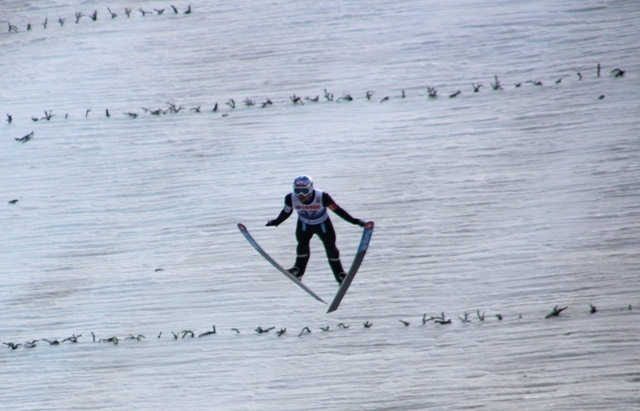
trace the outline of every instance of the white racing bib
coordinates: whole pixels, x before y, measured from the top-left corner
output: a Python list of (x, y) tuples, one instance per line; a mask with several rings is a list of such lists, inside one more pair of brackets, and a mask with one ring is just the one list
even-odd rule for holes
[(292, 206), (298, 213), (299, 219), (304, 223), (312, 225), (320, 224), (328, 218), (327, 209), (322, 204), (323, 191), (316, 189), (314, 199), (311, 203), (307, 204), (300, 202), (295, 193), (292, 193)]

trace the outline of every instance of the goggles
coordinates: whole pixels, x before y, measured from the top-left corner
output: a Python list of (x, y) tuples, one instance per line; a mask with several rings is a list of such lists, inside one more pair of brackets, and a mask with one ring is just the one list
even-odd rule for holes
[(296, 195), (297, 196), (307, 196), (311, 194), (312, 189), (306, 188), (296, 188), (295, 187), (294, 192)]

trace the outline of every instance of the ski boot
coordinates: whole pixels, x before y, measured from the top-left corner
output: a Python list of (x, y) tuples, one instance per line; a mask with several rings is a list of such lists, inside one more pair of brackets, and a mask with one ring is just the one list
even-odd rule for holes
[(298, 268), (299, 267), (294, 266), (286, 270), (287, 272), (300, 281), (303, 275)]

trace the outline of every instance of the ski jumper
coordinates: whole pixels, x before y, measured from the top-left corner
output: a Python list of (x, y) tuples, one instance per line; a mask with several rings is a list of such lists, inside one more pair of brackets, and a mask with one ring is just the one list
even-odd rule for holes
[(345, 274), (340, 259), (340, 253), (336, 245), (336, 236), (335, 231), (327, 211), (331, 204), (335, 206), (334, 212), (348, 222), (359, 225), (361, 221), (354, 218), (335, 203), (328, 193), (316, 189), (303, 204), (294, 193), (290, 193), (285, 196), (284, 206), (279, 216), (273, 221), (273, 225), (278, 225), (284, 221), (296, 210), (298, 214), (298, 218), (296, 230), (297, 247), (296, 252), (296, 258), (294, 266), (299, 270), (298, 277), (304, 275), (310, 256), (310, 249), (309, 244), (313, 235), (317, 235), (323, 243), (329, 263), (336, 280), (340, 283), (339, 274)]

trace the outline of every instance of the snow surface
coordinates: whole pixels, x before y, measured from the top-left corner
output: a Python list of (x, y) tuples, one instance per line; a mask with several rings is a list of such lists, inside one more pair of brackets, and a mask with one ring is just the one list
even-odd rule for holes
[[(633, 1), (576, 0), (502, 1), (213, 1), (175, 4), (178, 14), (165, 2), (26, 1), (6, 0), (0, 11), (0, 116), (0, 331), (1, 409), (6, 410), (106, 409), (335, 410), (465, 410), (640, 410), (639, 280), (640, 206), (640, 3)], [(294, 177), (307, 173), (354, 217), (377, 222), (367, 257), (339, 310), (332, 314), (278, 273), (251, 248), (235, 227), (241, 221), (276, 260), (290, 266), (295, 256), (294, 217), (277, 228), (263, 226), (278, 214)], [(337, 290), (319, 240), (314, 240), (305, 283), (328, 301)], [(362, 231), (333, 215), (345, 267), (352, 258)], [(60, 340), (81, 334), (77, 341), (51, 345), (41, 339)], [(151, 110), (182, 109), (153, 116)], [(623, 77), (613, 77), (616, 67), (626, 71)], [(442, 314), (452, 324), (435, 324)], [(217, 333), (197, 338), (215, 325)], [(34, 132), (26, 143), (14, 140)], [(545, 318), (557, 306), (561, 315)], [(476, 94), (471, 84), (484, 84)]]

